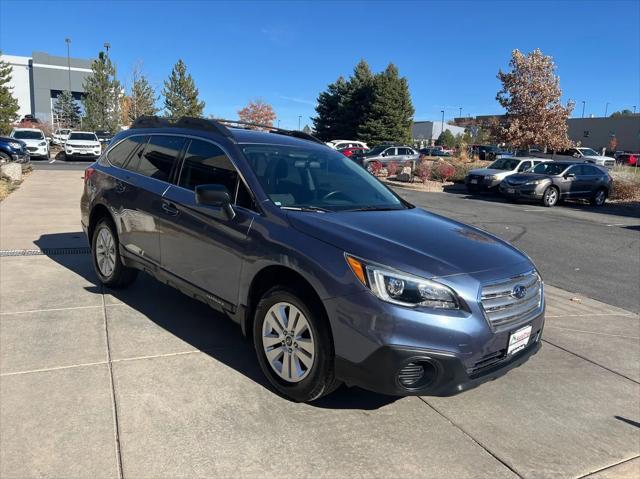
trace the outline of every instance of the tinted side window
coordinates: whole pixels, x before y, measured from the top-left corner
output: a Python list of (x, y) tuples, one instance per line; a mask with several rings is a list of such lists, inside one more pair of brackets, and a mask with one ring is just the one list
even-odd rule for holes
[(162, 181), (169, 181), (172, 169), (185, 143), (185, 139), (182, 137), (163, 135), (153, 135), (150, 139), (134, 170), (139, 173)]
[(178, 183), (179, 186), (187, 189), (194, 190), (196, 186), (204, 184), (220, 184), (225, 186), (233, 199), (238, 179), (238, 174), (234, 166), (222, 150), (217, 146), (208, 142), (193, 139), (186, 153)]
[(133, 136), (127, 138), (110, 150), (107, 154), (108, 159), (110, 163), (121, 168), (125, 168), (128, 159), (135, 150), (136, 152), (138, 148), (145, 144), (148, 138), (147, 136)]
[(598, 168), (591, 165), (583, 165), (582, 167), (584, 171), (583, 173), (584, 175), (599, 176), (603, 175), (603, 172), (599, 169)]
[(578, 175), (582, 175), (583, 173), (583, 166), (581, 165), (573, 165), (566, 173)]
[(395, 156), (396, 153), (395, 152), (396, 149), (394, 148), (387, 148), (389, 149), (385, 150), (385, 155), (388, 156)]

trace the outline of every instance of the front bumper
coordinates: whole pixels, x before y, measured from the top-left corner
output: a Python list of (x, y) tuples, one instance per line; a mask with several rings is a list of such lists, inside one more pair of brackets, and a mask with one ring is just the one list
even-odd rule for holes
[[(502, 375), (521, 364), (538, 351), (544, 323), (544, 299), (537, 314), (520, 321), (496, 328), (490, 325), (473, 295), (463, 297), (467, 310), (433, 313), (398, 306), (383, 302), (368, 291), (323, 301), (332, 327), (336, 359), (336, 376), (346, 384), (385, 394), (404, 396), (409, 395), (451, 395), (471, 388)], [(400, 383), (400, 374), (410, 363), (424, 363), (425, 371), (432, 375), (431, 379), (409, 387)], [(506, 356), (511, 333), (531, 325), (531, 335), (526, 347), (513, 355)]]
[(81, 159), (94, 160), (100, 156), (101, 152), (96, 150), (71, 150), (65, 149), (65, 157), (68, 158)]
[[(485, 367), (471, 370), (465, 367), (462, 361), (454, 355), (445, 352), (399, 347), (383, 346), (361, 363), (353, 363), (340, 357), (336, 357), (336, 374), (349, 385), (354, 385), (379, 393), (397, 396), (419, 395), (440, 396), (450, 396), (473, 388), (504, 375), (509, 371), (523, 364), (541, 348), (541, 329), (535, 333), (526, 348), (510, 356), (499, 357)], [(414, 388), (407, 388), (400, 383), (399, 374), (407, 365), (426, 362), (431, 369), (426, 369), (433, 376), (422, 385)]]
[(500, 184), (501, 180), (499, 179), (488, 179), (482, 176), (470, 176), (465, 177), (465, 184), (469, 190), (483, 191), (496, 190)]
[(502, 195), (513, 198), (519, 198), (535, 200), (539, 200), (543, 197), (544, 190), (547, 185), (511, 185), (503, 182), (499, 185), (499, 190)]
[(39, 146), (37, 147), (27, 147), (28, 155), (29, 153), (30, 158), (38, 157), (42, 157), (47, 158), (49, 154), (49, 150), (47, 146)]

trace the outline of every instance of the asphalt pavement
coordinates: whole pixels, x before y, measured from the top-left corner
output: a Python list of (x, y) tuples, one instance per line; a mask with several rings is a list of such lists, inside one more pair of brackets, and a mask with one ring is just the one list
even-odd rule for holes
[(530, 256), (539, 269), (546, 283), (570, 291), (578, 293), (632, 311), (640, 311), (640, 208), (634, 208), (609, 205), (599, 208), (577, 203), (569, 203), (551, 208), (531, 203), (511, 203), (494, 194), (470, 195), (456, 186), (450, 192), (428, 193), (397, 187), (395, 191), (415, 205), (436, 213), (482, 228), (510, 242)]

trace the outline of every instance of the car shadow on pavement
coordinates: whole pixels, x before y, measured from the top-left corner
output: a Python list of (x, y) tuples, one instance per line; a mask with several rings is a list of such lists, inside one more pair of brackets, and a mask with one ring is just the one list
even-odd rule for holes
[[(191, 298), (143, 273), (139, 274), (136, 280), (129, 288), (120, 290), (102, 289), (94, 272), (90, 255), (86, 254), (48, 254), (46, 255), (60, 265), (72, 271), (94, 285), (85, 289), (93, 293), (104, 292), (107, 307), (120, 304), (133, 309), (130, 314), (119, 308), (114, 309), (126, 315), (125, 322), (144, 321), (141, 315), (172, 335), (240, 373), (276, 395), (259, 368), (251, 341), (243, 337), (240, 327), (230, 319), (201, 302)], [(314, 407), (330, 409), (343, 409), (374, 410), (394, 402), (400, 398), (382, 395), (356, 388), (349, 388), (342, 386), (336, 392), (309, 404)], [(50, 244), (60, 248), (66, 237), (72, 245), (81, 232), (44, 235), (34, 243), (44, 250), (50, 250)], [(166, 335), (160, 334), (157, 340), (166, 340)]]

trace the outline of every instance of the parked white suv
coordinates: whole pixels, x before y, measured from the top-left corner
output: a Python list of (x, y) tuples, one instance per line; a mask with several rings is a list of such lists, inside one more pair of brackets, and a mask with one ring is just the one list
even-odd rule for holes
[(354, 140), (333, 140), (325, 144), (336, 150), (341, 150), (347, 148), (361, 148), (368, 149), (367, 144), (363, 142)]
[(52, 139), (52, 143), (56, 145), (63, 145), (66, 141), (68, 139), (69, 135), (72, 130), (70, 129), (57, 129), (54, 133)]
[(500, 184), (506, 177), (517, 173), (521, 173), (529, 170), (542, 162), (552, 161), (551, 160), (534, 157), (504, 157), (496, 160), (485, 168), (475, 169), (469, 171), (465, 179), (467, 190), (471, 193), (480, 191), (497, 190)]
[(42, 130), (35, 128), (15, 128), (10, 132), (10, 137), (13, 138), (18, 139), (25, 142), (31, 158), (38, 157), (49, 159), (49, 145)]
[(71, 131), (65, 145), (65, 159), (71, 159), (75, 157), (79, 157), (87, 159), (94, 159), (101, 155), (101, 145), (95, 133), (94, 132), (78, 131)]

